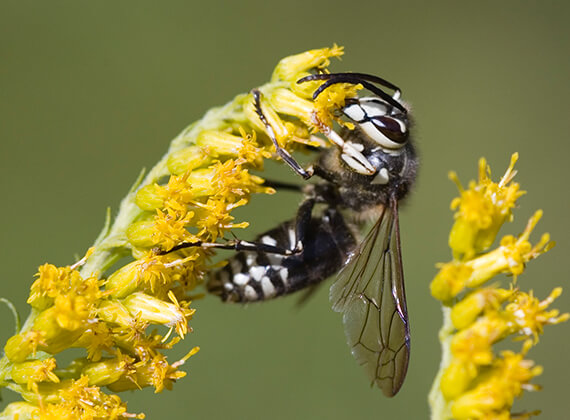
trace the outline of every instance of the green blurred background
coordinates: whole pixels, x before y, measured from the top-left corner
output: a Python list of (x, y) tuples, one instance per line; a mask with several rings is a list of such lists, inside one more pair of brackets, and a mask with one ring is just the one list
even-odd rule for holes
[[(150, 167), (164, 153), (171, 138), (211, 107), (267, 81), (280, 57), (335, 43), (346, 46), (344, 60), (333, 63), (332, 70), (368, 72), (380, 75), (401, 86), (417, 120), (416, 137), (422, 164), (416, 191), (402, 211), (401, 218), (413, 351), (407, 380), (398, 397), (386, 400), (378, 389), (370, 389), (361, 368), (352, 359), (346, 345), (339, 315), (331, 311), (325, 286), (306, 306), (297, 309), (295, 297), (247, 307), (225, 306), (212, 297), (195, 303), (194, 333), (187, 338), (186, 349), (200, 345), (203, 350), (184, 367), (190, 374), (170, 391), (154, 397), (149, 390), (124, 395), (131, 412), (145, 411), (147, 418), (289, 419), (293, 418), (428, 419), (426, 396), (440, 359), (437, 333), (440, 323), (440, 306), (430, 297), (428, 285), (435, 272), (434, 263), (448, 259), (447, 234), (453, 220), (448, 206), (457, 189), (446, 177), (450, 169), (456, 169), (464, 183), (475, 176), (479, 156), (487, 156), (496, 177), (501, 176), (513, 151), (520, 152), (518, 180), (529, 193), (521, 199), (516, 221), (502, 232), (517, 233), (537, 207), (546, 212), (532, 240), (548, 230), (559, 245), (529, 266), (519, 283), (544, 298), (555, 285), (567, 285), (569, 244), (568, 154), (570, 149), (570, 5), (562, 1), (523, 2), (325, 1), (161, 1), (19, 1), (0, 2), (0, 162), (2, 254), (1, 295), (15, 302), (21, 313), (27, 313), (25, 299), (37, 266), (45, 262), (68, 265), (92, 243), (101, 228), (107, 205), (115, 209), (143, 166)], [(544, 392), (527, 394), (517, 408), (542, 409), (544, 419), (569, 418), (570, 332), (569, 324), (551, 327), (529, 356), (545, 367), (545, 373), (534, 381), (544, 386)], [(293, 215), (299, 197), (285, 193), (257, 200), (241, 215), (253, 223), (247, 237)], [(9, 310), (0, 306), (2, 343), (14, 326)], [(554, 306), (570, 310), (569, 287)]]

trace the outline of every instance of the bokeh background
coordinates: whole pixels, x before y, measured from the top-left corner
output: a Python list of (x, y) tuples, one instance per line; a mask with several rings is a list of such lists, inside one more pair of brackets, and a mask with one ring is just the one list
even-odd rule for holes
[[(45, 262), (66, 265), (85, 252), (100, 230), (107, 206), (115, 209), (143, 166), (150, 167), (166, 150), (169, 140), (208, 109), (267, 81), (275, 64), (282, 56), (337, 43), (346, 47), (343, 61), (333, 63), (332, 70), (369, 72), (383, 76), (402, 87), (417, 120), (416, 135), (422, 166), (415, 193), (401, 212), (402, 232), (413, 350), (407, 381), (397, 398), (385, 399), (377, 389), (370, 389), (361, 368), (352, 360), (345, 342), (340, 316), (331, 311), (325, 286), (307, 305), (298, 309), (296, 296), (250, 307), (225, 306), (212, 297), (194, 303), (198, 310), (185, 348), (201, 345), (202, 351), (185, 366), (189, 374), (169, 392), (154, 396), (150, 390), (124, 395), (131, 412), (145, 411), (147, 418), (254, 419), (354, 418), (428, 419), (426, 396), (440, 360), (437, 333), (440, 323), (440, 307), (429, 295), (428, 285), (435, 272), (434, 263), (448, 259), (447, 234), (453, 220), (448, 206), (457, 189), (446, 177), (450, 169), (456, 169), (464, 183), (476, 176), (477, 158), (487, 156), (496, 177), (501, 176), (513, 151), (520, 152), (518, 180), (529, 193), (521, 199), (516, 221), (503, 231), (517, 234), (537, 207), (546, 212), (532, 240), (548, 230), (559, 245), (530, 265), (519, 283), (544, 298), (556, 284), (568, 289), (555, 306), (569, 311), (568, 263), (569, 243), (568, 154), (570, 150), (570, 3), (561, 1), (522, 2), (390, 1), (223, 1), (1, 1), (0, 7), (0, 222), (2, 239), (0, 292), (26, 314), (25, 300), (37, 266)], [(543, 419), (569, 418), (570, 329), (568, 324), (551, 327), (529, 356), (545, 367), (545, 373), (535, 381), (545, 386), (541, 393), (526, 394), (517, 409), (543, 409)], [(245, 236), (249, 237), (291, 216), (300, 197), (285, 193), (257, 200), (240, 215), (253, 223)], [(6, 307), (0, 307), (2, 343), (13, 329), (12, 317)], [(290, 177), (290, 173), (277, 165), (277, 176)]]

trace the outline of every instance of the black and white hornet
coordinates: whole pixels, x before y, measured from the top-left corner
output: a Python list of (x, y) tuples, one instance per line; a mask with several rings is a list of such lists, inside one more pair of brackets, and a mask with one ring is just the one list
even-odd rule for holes
[[(313, 121), (324, 135), (336, 146), (322, 150), (316, 162), (307, 169), (302, 168), (289, 153), (279, 146), (275, 135), (262, 110), (260, 91), (253, 90), (256, 111), (279, 156), (304, 180), (317, 175), (321, 182), (300, 187), (305, 197), (294, 218), (260, 235), (255, 242), (237, 240), (214, 244), (192, 243), (178, 245), (175, 249), (191, 246), (206, 246), (237, 250), (226, 266), (211, 274), (207, 287), (210, 292), (220, 296), (223, 301), (243, 303), (266, 300), (304, 289), (312, 290), (324, 280), (339, 273), (330, 290), (333, 311), (342, 312), (346, 335), (353, 355), (365, 368), (372, 383), (381, 388), (385, 395), (393, 396), (400, 390), (407, 371), (410, 349), (410, 334), (405, 295), (397, 204), (407, 195), (416, 176), (418, 162), (409, 133), (411, 122), (407, 107), (400, 99), (400, 88), (381, 78), (361, 73), (311, 74), (296, 83), (320, 80), (324, 81), (314, 93), (314, 99), (332, 85), (340, 83), (359, 84), (374, 95), (348, 99), (341, 115), (354, 125), (353, 129), (342, 127), (338, 133), (315, 117)], [(363, 240), (358, 231), (371, 221), (375, 223)], [(276, 184), (277, 187), (293, 188), (289, 185)], [(383, 88), (393, 90), (391, 96)]]

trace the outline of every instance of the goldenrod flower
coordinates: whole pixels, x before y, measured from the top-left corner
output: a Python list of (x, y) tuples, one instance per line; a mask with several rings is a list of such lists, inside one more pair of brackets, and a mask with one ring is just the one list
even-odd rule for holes
[[(459, 185), (460, 197), (453, 200), (451, 208), (456, 210), (455, 223), (450, 233), (449, 244), (454, 258), (450, 262), (439, 265), (440, 269), (431, 284), (432, 295), (444, 304), (444, 325), (440, 332), (443, 354), (443, 360), (430, 394), (432, 419), (450, 419), (463, 420), (528, 418), (535, 413), (510, 414), (514, 399), (520, 397), (524, 390), (538, 390), (537, 386), (529, 382), (542, 373), (542, 368), (525, 358), (531, 347), (537, 343), (545, 325), (566, 321), (570, 315), (548, 308), (561, 293), (561, 288), (557, 288), (542, 302), (529, 293), (519, 290), (516, 277), (523, 273), (526, 263), (552, 248), (549, 235), (545, 233), (536, 244), (532, 246), (529, 237), (542, 215), (542, 211), (536, 211), (519, 237), (508, 235), (502, 238), (498, 247), (488, 251), (504, 222), (511, 220), (516, 201), (523, 193), (513, 179), (516, 172), (513, 167), (519, 155), (513, 154), (510, 166), (498, 184), (490, 180), (490, 170), (483, 158), (479, 163), (479, 180), (470, 182), (468, 190), (464, 190), (453, 172), (450, 177)], [(519, 351), (496, 351), (493, 345), (508, 338), (527, 338)], [(511, 275), (513, 279), (509, 289), (500, 288), (498, 283), (487, 285), (488, 281), (502, 273)]]
[(29, 390), (37, 391), (37, 383), (47, 381), (57, 383), (60, 381), (56, 374), (52, 371), (56, 368), (56, 362), (54, 358), (50, 358), (43, 360), (36, 360), (20, 363), (15, 363), (11, 370), (10, 375), (15, 382), (21, 384), (26, 384)]
[[(168, 152), (146, 175), (141, 177), (125, 197), (113, 222), (109, 220), (92, 248), (75, 264), (63, 267), (45, 264), (40, 267), (27, 299), (33, 310), (19, 332), (7, 341), (4, 356), (0, 363), (0, 383), (21, 394), (26, 402), (10, 404), (0, 416), (27, 419), (71, 418), (80, 419), (133, 417), (118, 396), (104, 394), (100, 386), (115, 392), (153, 386), (157, 392), (171, 388), (174, 382), (186, 375), (179, 368), (199, 347), (193, 347), (183, 359), (169, 365), (164, 352), (181, 343), (193, 329), (188, 324), (196, 310), (190, 307), (192, 299), (201, 295), (194, 290), (211, 267), (209, 259), (214, 250), (200, 247), (178, 247), (185, 242), (208, 243), (225, 240), (231, 230), (248, 227), (248, 221), (234, 219), (233, 210), (248, 204), (253, 194), (274, 194), (252, 170), (263, 170), (264, 159), (275, 158), (274, 145), (253, 106), (253, 97), (250, 93), (239, 95), (226, 105), (211, 110), (172, 141)], [(299, 84), (298, 80), (313, 71), (326, 72), (331, 58), (342, 55), (343, 49), (335, 45), (331, 48), (316, 49), (283, 59), (277, 66), (269, 83), (258, 87), (261, 105), (280, 145), (289, 151), (305, 145), (324, 146), (326, 142), (312, 135), (320, 124), (333, 122), (346, 98), (355, 97), (358, 86), (336, 84), (314, 101), (311, 96), (321, 81)], [(55, 366), (61, 361), (59, 353), (71, 347), (84, 349), (84, 355), (65, 366)], [(151, 326), (162, 326), (166, 333), (159, 333)]]
[(449, 244), (456, 258), (470, 258), (474, 255), (486, 250), (493, 242), (500, 228), (505, 221), (510, 221), (512, 217), (512, 210), (517, 199), (526, 192), (520, 190), (519, 184), (511, 181), (516, 174), (514, 167), (519, 155), (515, 153), (505, 174), (497, 184), (490, 180), (490, 169), (483, 158), (479, 162), (479, 177), (478, 182), (472, 181), (466, 191), (453, 171), (449, 176), (457, 185), (460, 192), (460, 197), (454, 199), (451, 204), (451, 208), (457, 211), (455, 215), (455, 223), (450, 233)]

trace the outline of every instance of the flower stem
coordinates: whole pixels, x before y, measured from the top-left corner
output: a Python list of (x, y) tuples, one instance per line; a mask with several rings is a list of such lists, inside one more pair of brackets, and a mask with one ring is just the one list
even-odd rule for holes
[(446, 306), (442, 306), (443, 318), (443, 323), (438, 335), (441, 345), (441, 351), (442, 357), (439, 368), (431, 388), (428, 398), (431, 414), (431, 420), (446, 420), (451, 418), (451, 416), (447, 402), (441, 392), (440, 383), (443, 373), (448, 366), (451, 360), (451, 340), (455, 329), (451, 320), (451, 308)]
[[(118, 213), (112, 225), (107, 221), (103, 230), (95, 242), (93, 252), (81, 268), (80, 273), (83, 278), (89, 277), (95, 273), (100, 273), (111, 266), (114, 262), (130, 253), (131, 248), (126, 236), (126, 231), (129, 225), (144, 212), (135, 203), (136, 192), (140, 187), (157, 182), (162, 178), (169, 175), (167, 164), (167, 160), (172, 153), (193, 144), (199, 132), (206, 129), (222, 128), (227, 120), (240, 121), (246, 121), (243, 112), (243, 100), (246, 95), (238, 95), (226, 105), (213, 109), (206, 113), (202, 119), (192, 124), (182, 131), (171, 143), (168, 151), (147, 174), (142, 180), (138, 180), (121, 202)], [(9, 373), (12, 367), (12, 362), (4, 355), (0, 360), (0, 383), (4, 384), (4, 379)], [(39, 312), (33, 308), (18, 332), (25, 332), (32, 328)]]

